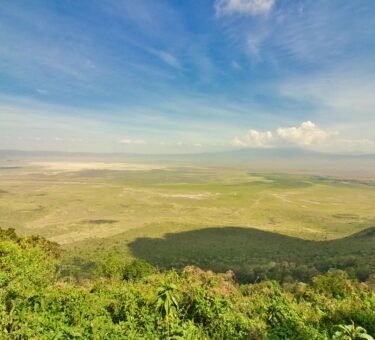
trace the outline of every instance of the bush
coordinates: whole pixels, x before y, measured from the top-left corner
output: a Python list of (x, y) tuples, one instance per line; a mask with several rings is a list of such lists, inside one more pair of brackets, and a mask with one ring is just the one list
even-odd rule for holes
[[(233, 273), (219, 274), (204, 271), (196, 267), (186, 267), (181, 274), (174, 271), (159, 273), (145, 261), (123, 259), (119, 254), (109, 254), (97, 266), (100, 277), (86, 281), (83, 285), (65, 283), (56, 279), (56, 260), (52, 252), (37, 238), (21, 239), (11, 231), (7, 231), (1, 236), (0, 245), (0, 338), (88, 338), (171, 339), (325, 339), (333, 337), (345, 339), (368, 338), (375, 333), (375, 294), (370, 285), (356, 283), (348, 279), (348, 275), (342, 271), (335, 271), (314, 277), (311, 284), (289, 282), (283, 286), (273, 280), (238, 286), (233, 278)], [(77, 266), (86, 263), (76, 258)], [(289, 265), (284, 268), (292, 271), (294, 267)]]
[(341, 297), (347, 295), (352, 292), (353, 292), (354, 288), (352, 281), (349, 280), (347, 273), (341, 270), (337, 270), (328, 273), (324, 275), (319, 275), (313, 278), (313, 287), (317, 292), (333, 297)]
[(125, 265), (122, 269), (122, 278), (125, 280), (136, 280), (141, 279), (152, 274), (156, 272), (155, 268), (144, 260), (136, 259)]

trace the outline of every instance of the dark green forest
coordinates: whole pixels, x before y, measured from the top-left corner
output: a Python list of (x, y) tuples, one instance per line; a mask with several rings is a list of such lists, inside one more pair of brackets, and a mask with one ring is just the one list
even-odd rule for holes
[[(289, 263), (279, 263), (274, 271), (266, 271), (256, 279), (228, 271), (220, 274), (194, 266), (172, 269), (157, 267), (142, 259), (128, 259), (114, 253), (108, 254), (96, 261), (89, 261), (76, 258), (70, 264), (60, 259), (63, 251), (58, 244), (48, 241), (41, 236), (20, 237), (11, 229), (0, 229), (0, 337), (6, 339), (216, 339), (369, 339), (375, 334), (375, 275), (368, 271), (360, 277), (346, 267), (339, 268), (332, 262), (329, 269), (324, 266), (312, 275), (303, 276)], [(78, 269), (87, 271), (87, 275), (78, 276)]]

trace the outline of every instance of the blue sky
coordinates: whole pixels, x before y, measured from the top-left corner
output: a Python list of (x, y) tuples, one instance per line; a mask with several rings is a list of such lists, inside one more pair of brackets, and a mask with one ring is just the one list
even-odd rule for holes
[(0, 148), (7, 149), (118, 152), (200, 152), (246, 147), (265, 148), (291, 146), (331, 152), (352, 152), (375, 153), (375, 2), (371, 0), (148, 0), (14, 0), (0, 2)]

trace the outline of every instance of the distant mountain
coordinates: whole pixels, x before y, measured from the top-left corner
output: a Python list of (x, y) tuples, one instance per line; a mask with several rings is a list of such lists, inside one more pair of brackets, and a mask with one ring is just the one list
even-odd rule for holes
[(375, 160), (375, 154), (339, 154), (327, 153), (297, 148), (242, 148), (232, 150), (212, 152), (173, 154), (147, 154), (118, 152), (110, 153), (80, 152), (46, 151), (0, 150), (0, 156), (2, 159), (7, 158), (22, 158), (63, 158), (67, 157), (72, 158), (98, 158), (96, 159), (117, 158), (152, 159), (167, 160), (188, 159), (197, 160), (201, 159), (224, 160), (231, 160), (236, 159), (240, 160), (253, 159), (261, 159), (265, 160), (278, 159), (304, 159), (308, 158), (331, 159), (368, 159)]
[(326, 173), (335, 174), (360, 175), (375, 178), (375, 154), (332, 154), (297, 148), (272, 148), (254, 149), (246, 148), (226, 151), (185, 154), (143, 154), (121, 153), (99, 153), (77, 152), (35, 151), (0, 150), (0, 161), (38, 161), (43, 160), (66, 161), (83, 161), (87, 162), (92, 161), (115, 162), (158, 162), (178, 165), (185, 164), (220, 166), (229, 166), (244, 167), (259, 171), (288, 171), (317, 172), (322, 171)]

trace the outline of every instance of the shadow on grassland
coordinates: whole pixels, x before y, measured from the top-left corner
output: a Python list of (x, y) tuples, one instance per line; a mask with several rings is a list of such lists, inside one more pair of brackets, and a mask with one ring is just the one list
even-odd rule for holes
[[(232, 227), (214, 227), (191, 231), (166, 234), (164, 238), (139, 238), (128, 245), (135, 257), (141, 258), (163, 269), (175, 268), (179, 269), (187, 265), (195, 265), (207, 270), (222, 272), (229, 270), (240, 271), (248, 271), (257, 266), (269, 266), (286, 261), (301, 265), (311, 265), (318, 266), (339, 267), (343, 261), (348, 265), (354, 266), (361, 261), (375, 269), (375, 228), (371, 228), (345, 238), (328, 241), (311, 241), (250, 228)], [(354, 262), (348, 264), (348, 260)]]

